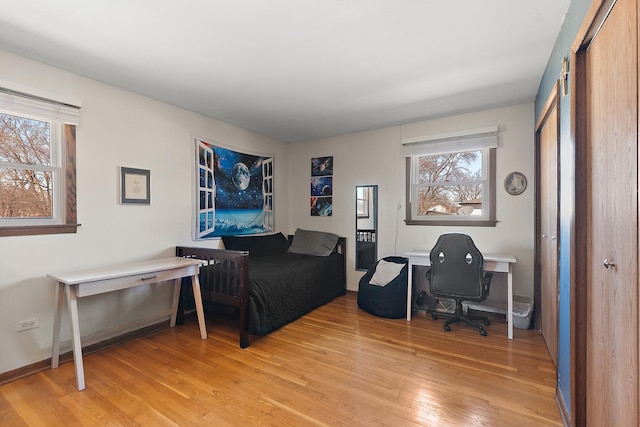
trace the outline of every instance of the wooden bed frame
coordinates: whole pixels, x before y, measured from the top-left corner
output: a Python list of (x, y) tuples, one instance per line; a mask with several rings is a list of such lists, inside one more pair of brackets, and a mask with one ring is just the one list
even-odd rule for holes
[[(207, 283), (214, 288), (209, 289), (213, 295), (212, 301), (227, 306), (237, 307), (239, 312), (239, 343), (241, 348), (246, 348), (249, 344), (249, 338), (247, 305), (249, 298), (249, 252), (233, 250), (178, 246), (176, 246), (176, 256), (190, 258), (202, 259), (204, 265), (216, 264), (221, 268), (216, 268), (215, 274), (201, 269), (200, 283)], [(341, 254), (344, 259), (345, 273), (346, 278), (346, 238), (340, 237), (333, 252)], [(288, 239), (290, 245), (293, 237), (289, 234)], [(204, 273), (215, 276), (202, 277)], [(345, 294), (346, 292), (346, 280), (345, 281)], [(178, 313), (182, 315), (182, 309)]]

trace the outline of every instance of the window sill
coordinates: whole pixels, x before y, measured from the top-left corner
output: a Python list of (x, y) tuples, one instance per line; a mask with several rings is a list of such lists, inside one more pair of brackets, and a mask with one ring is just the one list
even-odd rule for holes
[(497, 224), (497, 220), (430, 220), (405, 220), (406, 225), (433, 226), (460, 226), (471, 227), (475, 226), (482, 227), (495, 227)]
[(80, 224), (56, 224), (54, 225), (21, 226), (14, 226), (0, 227), (0, 236), (13, 236), (36, 235), (59, 234), (72, 233), (76, 233)]

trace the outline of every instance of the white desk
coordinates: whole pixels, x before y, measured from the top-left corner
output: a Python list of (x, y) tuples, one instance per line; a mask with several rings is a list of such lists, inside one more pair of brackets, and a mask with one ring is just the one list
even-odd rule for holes
[[(513, 292), (512, 269), (512, 264), (516, 263), (516, 259), (513, 255), (490, 253), (483, 253), (484, 262), (483, 267), (484, 271), (507, 273), (507, 284), (508, 288), (506, 316), (508, 325), (508, 338), (513, 340)], [(414, 265), (430, 266), (429, 250), (423, 250), (417, 249), (406, 253), (405, 255), (408, 259), (408, 275), (407, 298), (407, 321), (411, 321), (412, 305), (412, 271)]]
[(53, 343), (51, 366), (53, 370), (59, 366), (59, 353), (61, 316), (64, 294), (66, 293), (72, 332), (73, 354), (78, 390), (83, 390), (85, 386), (81, 340), (79, 329), (79, 323), (77, 298), (175, 279), (170, 327), (175, 327), (181, 281), (181, 278), (191, 276), (193, 290), (201, 337), (206, 340), (207, 335), (198, 276), (200, 260), (175, 257), (165, 259), (159, 259), (116, 266), (57, 274), (47, 275), (58, 282), (56, 289), (56, 306), (54, 320)]

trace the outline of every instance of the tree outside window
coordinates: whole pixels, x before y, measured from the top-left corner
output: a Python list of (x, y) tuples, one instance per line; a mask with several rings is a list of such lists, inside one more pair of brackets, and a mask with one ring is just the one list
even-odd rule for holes
[(59, 174), (59, 168), (52, 167), (51, 130), (51, 123), (39, 120), (7, 114), (0, 114), (0, 218), (51, 218), (53, 214), (53, 188), (54, 172)]
[(465, 152), (418, 156), (416, 160), (417, 164), (417, 216), (438, 215), (482, 215), (482, 150)]

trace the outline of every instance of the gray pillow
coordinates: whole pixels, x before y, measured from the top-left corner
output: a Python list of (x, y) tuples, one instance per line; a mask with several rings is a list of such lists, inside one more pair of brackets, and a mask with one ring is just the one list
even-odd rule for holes
[(331, 233), (316, 231), (304, 230), (297, 228), (291, 244), (287, 252), (293, 253), (320, 256), (327, 256), (332, 253), (338, 241), (339, 236)]

